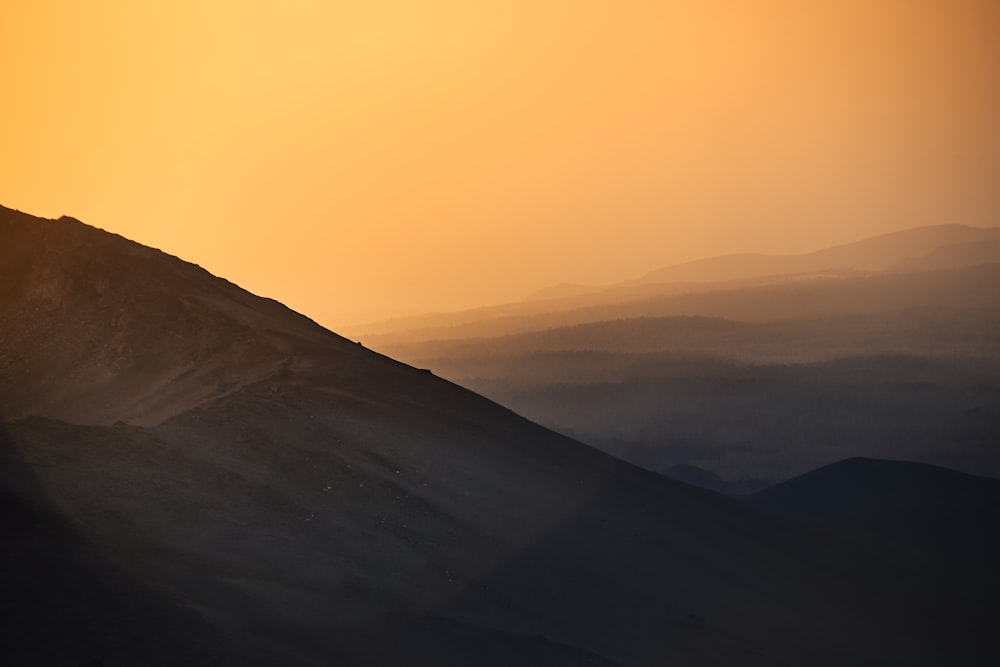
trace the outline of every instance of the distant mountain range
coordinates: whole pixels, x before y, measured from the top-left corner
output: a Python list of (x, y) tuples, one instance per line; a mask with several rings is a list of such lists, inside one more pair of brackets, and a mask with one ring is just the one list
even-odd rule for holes
[(390, 331), (363, 340), (393, 357), (423, 367), (485, 395), (542, 424), (655, 472), (699, 469), (720, 477), (713, 490), (738, 489), (744, 479), (773, 484), (837, 459), (860, 456), (919, 460), (976, 474), (1000, 475), (1000, 418), (995, 397), (1000, 388), (1000, 262), (996, 262), (1000, 229), (943, 225), (895, 233), (805, 255), (720, 257), (654, 272), (642, 280), (589, 293), (537, 300), (500, 310), (487, 309), (418, 322), (429, 328)]
[(915, 228), (868, 238), (851, 243), (797, 255), (773, 255), (753, 254), (731, 255), (695, 261), (654, 271), (635, 282), (644, 284), (680, 282), (718, 282), (791, 275), (854, 272), (879, 272), (905, 269), (910, 265), (918, 265), (944, 253), (953, 256), (952, 268), (988, 262), (1000, 262), (1000, 227), (978, 228), (955, 224), (946, 224)]
[(272, 301), (260, 298), (181, 260), (66, 218), (48, 221), (0, 207), (0, 662), (15, 665), (691, 665), (995, 664), (997, 611), (978, 602), (1000, 591), (999, 582), (980, 571), (952, 573), (898, 545), (816, 530), (634, 467), (525, 420), (474, 393), (349, 341)]
[(697, 260), (653, 271), (640, 278), (615, 285), (601, 286), (563, 284), (538, 291), (521, 302), (457, 312), (422, 315), (350, 327), (346, 333), (376, 346), (420, 339), (469, 337), (479, 335), (495, 336), (624, 316), (657, 309), (655, 302), (670, 297), (775, 285), (786, 285), (804, 281), (827, 281), (838, 278), (859, 278), (870, 274), (959, 268), (1000, 263), (1000, 227), (978, 228), (955, 224), (946, 224), (916, 228), (877, 236), (809, 253), (792, 255), (738, 254)]

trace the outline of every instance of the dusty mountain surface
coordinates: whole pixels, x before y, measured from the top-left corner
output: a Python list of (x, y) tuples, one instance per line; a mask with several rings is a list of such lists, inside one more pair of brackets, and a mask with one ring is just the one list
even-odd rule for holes
[(257, 297), (188, 263), (68, 219), (44, 220), (0, 208), (0, 614), (0, 665), (78, 665), (99, 659), (103, 665), (777, 665), (996, 664), (996, 581), (949, 569), (914, 549), (767, 516), (728, 498), (667, 480), (546, 430), (467, 390), (353, 344), (270, 300)]

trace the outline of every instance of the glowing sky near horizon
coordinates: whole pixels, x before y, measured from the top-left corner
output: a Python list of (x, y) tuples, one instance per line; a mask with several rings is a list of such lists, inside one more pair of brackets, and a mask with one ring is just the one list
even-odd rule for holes
[(414, 2), (35, 0), (0, 5), (0, 204), (49, 217), (65, 214), (191, 260), (258, 293), (279, 299), (331, 327), (386, 315), (469, 307), (511, 300), (558, 282), (608, 283), (635, 277), (671, 263), (735, 251), (798, 252), (905, 227), (938, 223), (1000, 225), (1000, 1), (980, 0), (549, 2), (494, 1)]

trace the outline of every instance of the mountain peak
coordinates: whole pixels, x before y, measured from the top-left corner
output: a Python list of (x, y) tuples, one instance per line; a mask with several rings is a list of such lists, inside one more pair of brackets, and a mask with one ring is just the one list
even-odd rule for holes
[(355, 346), (274, 301), (258, 297), (190, 263), (85, 224), (67, 215), (53, 221), (7, 212), (0, 233), (0, 337), (19, 350), (18, 356), (0, 359), (0, 373), (14, 381), (0, 389), (8, 417), (36, 413), (82, 423), (155, 423), (200, 403), (279, 372), (292, 351), (313, 344), (336, 344), (347, 353), (356, 353)]

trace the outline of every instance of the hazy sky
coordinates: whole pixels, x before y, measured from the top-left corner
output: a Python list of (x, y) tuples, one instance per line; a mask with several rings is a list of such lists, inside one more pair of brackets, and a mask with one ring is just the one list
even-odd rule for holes
[(279, 299), (332, 327), (384, 314), (466, 307), (515, 299), (561, 281), (605, 283), (630, 278), (674, 262), (734, 251), (794, 252), (931, 222), (1000, 225), (1000, 4), (997, 0), (573, 1), (459, 0), (452, 2), (131, 0), (1, 1), (0, 22), (0, 204), (50, 217), (66, 214), (189, 259), (256, 292)]

